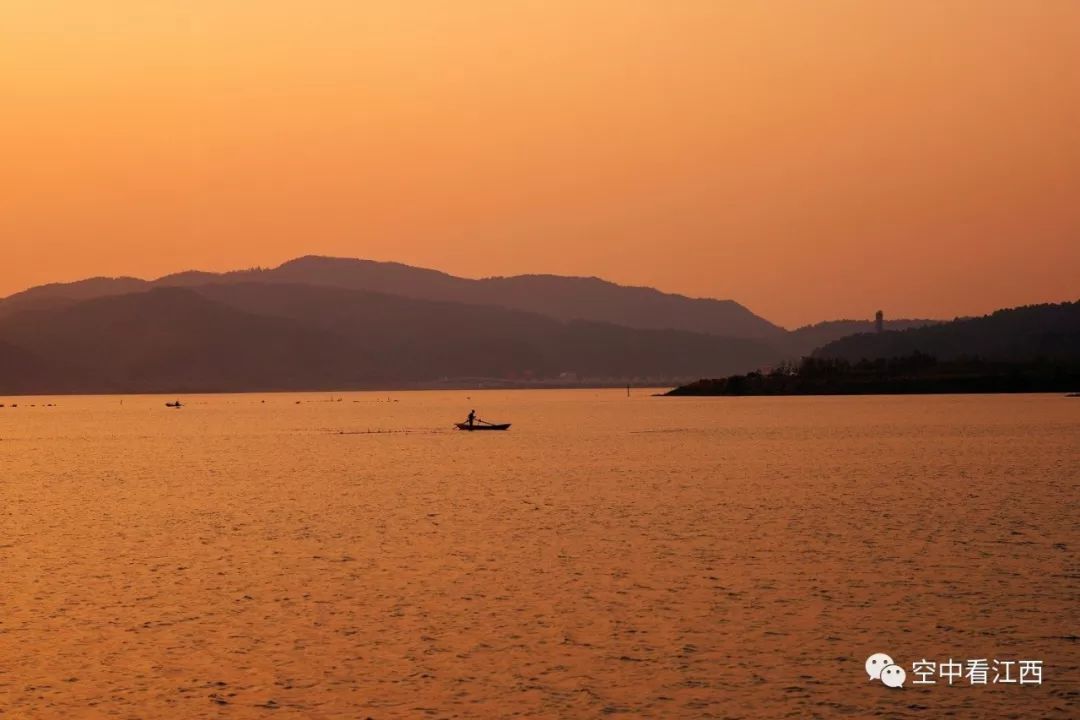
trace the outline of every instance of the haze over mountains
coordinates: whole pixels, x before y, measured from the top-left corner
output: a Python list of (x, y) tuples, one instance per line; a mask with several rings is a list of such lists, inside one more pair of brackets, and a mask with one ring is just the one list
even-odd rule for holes
[(469, 280), (397, 264), (323, 258), (302, 258), (277, 268), (220, 274), (186, 272), (147, 282), (133, 278), (102, 278), (33, 288), (0, 301), (0, 392), (187, 392), (203, 390), (325, 389), (433, 384), (479, 378), (509, 381), (692, 377), (719, 367), (731, 372), (773, 361), (777, 349), (763, 338), (783, 336), (785, 332), (731, 301), (693, 300), (642, 288), (624, 288), (597, 279), (542, 276)]
[(778, 338), (787, 331), (759, 317), (732, 300), (694, 299), (646, 288), (621, 286), (595, 278), (530, 275), (475, 280), (456, 277), (442, 272), (394, 263), (365, 260), (306, 256), (270, 269), (252, 269), (218, 274), (194, 271), (169, 275), (150, 282), (133, 278), (95, 278), (74, 283), (43, 285), (11, 296), (0, 302), (0, 316), (21, 309), (165, 286), (191, 287), (213, 283), (260, 282), (316, 285), (386, 293), (412, 298), (504, 307), (542, 314), (561, 320), (581, 319), (613, 323), (633, 328), (686, 330), (733, 337)]
[(790, 332), (758, 316), (733, 300), (694, 299), (646, 288), (620, 286), (600, 279), (534, 275), (474, 280), (394, 263), (308, 256), (271, 268), (222, 273), (184, 272), (149, 281), (133, 278), (102, 278), (36, 287), (0, 300), (0, 392), (165, 392), (360, 388), (488, 381), (669, 381), (745, 371), (805, 353), (820, 344), (867, 327), (860, 320), (825, 323)]

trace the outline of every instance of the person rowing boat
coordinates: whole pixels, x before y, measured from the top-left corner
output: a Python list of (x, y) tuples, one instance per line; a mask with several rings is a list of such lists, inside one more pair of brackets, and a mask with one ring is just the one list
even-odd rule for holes
[(465, 422), (455, 423), (456, 427), (461, 430), (471, 431), (476, 430), (506, 430), (510, 428), (510, 423), (502, 424), (491, 423), (477, 417), (475, 410), (470, 410)]

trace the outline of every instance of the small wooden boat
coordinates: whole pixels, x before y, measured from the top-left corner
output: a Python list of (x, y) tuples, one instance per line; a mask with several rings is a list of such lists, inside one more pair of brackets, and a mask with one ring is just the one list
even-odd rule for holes
[(183, 407), (181, 403), (178, 401), (174, 402), (169, 402), (165, 403), (165, 406), (171, 408), (179, 408)]
[(471, 425), (467, 422), (455, 423), (456, 427), (460, 430), (469, 431), (492, 430), (498, 430), (503, 431), (507, 430), (511, 427), (511, 423), (499, 424), (486, 423), (482, 421), (478, 421)]

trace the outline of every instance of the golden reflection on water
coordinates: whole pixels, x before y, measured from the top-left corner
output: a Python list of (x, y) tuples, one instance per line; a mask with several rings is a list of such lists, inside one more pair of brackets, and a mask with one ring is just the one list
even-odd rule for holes
[[(0, 398), (0, 673), (0, 718), (169, 718), (664, 717), (942, 717), (1077, 717), (1078, 667), (1080, 401), (1053, 396), (666, 399), (622, 390), (191, 396), (182, 410), (165, 409), (163, 396)], [(862, 662), (873, 652), (887, 652), (908, 668), (918, 658), (1038, 658), (1046, 662), (1042, 686), (884, 688), (867, 681)], [(514, 423), (508, 433), (459, 433), (450, 428), (474, 406), (485, 419)]]

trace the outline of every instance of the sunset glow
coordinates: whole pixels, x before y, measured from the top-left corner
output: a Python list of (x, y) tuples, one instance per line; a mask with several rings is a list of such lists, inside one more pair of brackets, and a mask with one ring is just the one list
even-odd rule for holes
[(124, 273), (148, 278), (187, 268), (218, 270), (269, 264), (310, 253), (395, 260), (472, 277), (538, 272), (591, 275), (693, 295), (736, 299), (767, 319), (789, 326), (841, 317), (868, 317), (880, 306), (889, 317), (949, 317), (1026, 303), (1076, 299), (1080, 261), (1080, 3), (1061, 1), (770, 2), (598, 0), (451, 1), (135, 0), (11, 0), (0, 11), (0, 84), (6, 97), (0, 119), (0, 296), (45, 282)]

